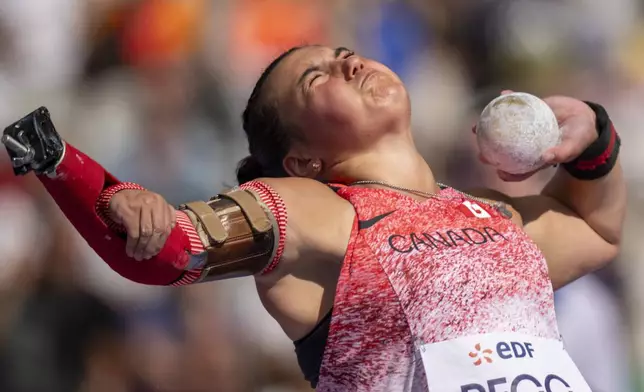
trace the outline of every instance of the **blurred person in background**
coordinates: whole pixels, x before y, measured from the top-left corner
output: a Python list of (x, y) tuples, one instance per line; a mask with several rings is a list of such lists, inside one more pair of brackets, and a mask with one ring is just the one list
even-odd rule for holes
[(82, 0), (49, 0), (34, 2), (18, 0), (3, 0), (0, 4), (0, 46), (4, 49), (0, 55), (0, 121), (6, 121), (14, 111), (33, 106), (32, 99), (37, 99), (43, 101), (60, 112), (68, 112), (72, 99), (73, 87), (82, 62), (82, 40), (85, 26), (82, 22), (86, 2)]
[[(2, 309), (0, 320), (0, 327), (2, 335), (6, 336), (6, 330), (14, 318), (15, 312), (19, 310), (23, 299), (31, 290), (33, 281), (30, 277), (34, 269), (38, 267), (37, 262), (42, 260), (42, 255), (49, 241), (49, 237), (41, 229), (41, 211), (37, 205), (38, 200), (33, 196), (32, 186), (30, 182), (16, 182), (11, 173), (11, 168), (0, 163), (0, 215), (4, 219), (0, 220), (1, 244), (3, 251), (0, 278), (0, 298)], [(21, 216), (17, 224), (9, 223)]]
[[(252, 85), (257, 69), (270, 62), (275, 53), (290, 47), (296, 46), (304, 42), (323, 42), (330, 39), (330, 19), (332, 7), (328, 5), (327, 1), (314, 0), (305, 2), (297, 0), (237, 0), (230, 4), (230, 20), (227, 25), (229, 38), (227, 55), (231, 56), (230, 62), (232, 66), (229, 72), (234, 76), (229, 80), (238, 90), (234, 93), (245, 94)], [(283, 15), (288, 15), (289, 23), (284, 23)]]
[[(86, 65), (87, 86), (83, 90), (102, 112), (88, 109), (75, 126), (79, 129), (97, 128), (96, 117), (110, 117), (105, 123), (106, 128), (119, 118), (124, 122), (123, 132), (92, 130), (86, 142), (81, 135), (74, 135), (91, 149), (95, 148), (97, 138), (106, 146), (113, 146), (120, 154), (109, 153), (113, 149), (103, 148), (96, 152), (97, 159), (114, 170), (117, 174), (143, 182), (177, 202), (186, 198), (204, 197), (212, 188), (234, 180), (229, 174), (234, 168), (231, 162), (237, 143), (232, 143), (228, 113), (224, 110), (226, 103), (216, 78), (207, 73), (200, 47), (203, 37), (203, 26), (207, 24), (209, 3), (202, 0), (189, 0), (180, 2), (164, 0), (146, 0), (141, 2), (116, 4), (94, 31), (92, 49)], [(204, 156), (211, 160), (211, 166), (222, 169), (207, 178), (195, 175), (194, 164), (201, 164), (194, 156)], [(100, 91), (114, 106), (122, 108), (117, 112), (106, 111), (106, 105), (97, 95)], [(161, 178), (153, 173), (161, 167), (168, 175)]]
[[(39, 197), (25, 192), (17, 204), (8, 202), (12, 193), (3, 188), (0, 194), (0, 208), (9, 207), (12, 211), (2, 210), (3, 219), (19, 212), (21, 217), (17, 222), (37, 225), (16, 232), (20, 225), (11, 225), (12, 235), (6, 234), (3, 238), (14, 239), (9, 246), (2, 247), (5, 251), (24, 243), (25, 239), (35, 242), (22, 251), (25, 258), (19, 261), (18, 268), (9, 268), (13, 253), (3, 253), (3, 282), (0, 292), (3, 298), (3, 314), (10, 316), (4, 321), (3, 335), (0, 341), (0, 390), (8, 392), (68, 392), (72, 391), (113, 392), (126, 391), (130, 383), (120, 316), (102, 300), (78, 286), (75, 274), (78, 254), (70, 235), (75, 235), (68, 223), (58, 217), (57, 211), (43, 211), (42, 202)], [(41, 227), (44, 217), (50, 227)]]
[(584, 277), (558, 291), (555, 296), (558, 323), (567, 349), (594, 392), (611, 391), (632, 391), (629, 360), (631, 355), (627, 338), (626, 319), (624, 313), (624, 301), (618, 294), (620, 290), (615, 286), (614, 275), (614, 267), (612, 266), (596, 273)]

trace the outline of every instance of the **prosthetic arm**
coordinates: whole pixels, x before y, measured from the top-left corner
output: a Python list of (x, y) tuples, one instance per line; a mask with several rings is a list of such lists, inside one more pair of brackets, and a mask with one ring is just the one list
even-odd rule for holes
[(209, 201), (195, 201), (180, 206), (177, 212), (177, 224), (168, 237), (161, 252), (149, 260), (136, 261), (125, 254), (125, 231), (109, 218), (109, 201), (116, 192), (126, 189), (144, 189), (136, 184), (120, 182), (95, 161), (60, 138), (46, 108), (40, 108), (5, 129), (2, 140), (9, 154), (16, 176), (34, 172), (70, 222), (100, 257), (115, 271), (126, 278), (139, 283), (155, 285), (179, 285), (270, 272), (278, 264), (284, 245), (286, 212), (280, 197), (267, 185), (260, 182), (251, 182), (231, 191), (220, 194)]

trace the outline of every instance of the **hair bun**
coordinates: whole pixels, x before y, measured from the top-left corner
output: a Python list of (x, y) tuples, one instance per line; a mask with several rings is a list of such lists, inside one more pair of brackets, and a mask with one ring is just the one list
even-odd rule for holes
[(237, 167), (237, 178), (239, 185), (256, 179), (265, 176), (262, 167), (257, 159), (251, 155), (249, 155), (240, 161)]

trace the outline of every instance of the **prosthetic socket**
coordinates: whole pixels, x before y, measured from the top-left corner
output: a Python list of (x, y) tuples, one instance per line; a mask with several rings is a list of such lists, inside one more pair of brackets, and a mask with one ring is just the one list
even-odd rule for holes
[(277, 225), (270, 210), (262, 204), (259, 197), (249, 190), (235, 189), (212, 198), (209, 202), (197, 201), (182, 205), (178, 208), (186, 213), (192, 222), (205, 248), (205, 254), (194, 256), (189, 268), (203, 268), (203, 272), (198, 282), (217, 280), (258, 274), (265, 270), (273, 258), (279, 235), (276, 231)]

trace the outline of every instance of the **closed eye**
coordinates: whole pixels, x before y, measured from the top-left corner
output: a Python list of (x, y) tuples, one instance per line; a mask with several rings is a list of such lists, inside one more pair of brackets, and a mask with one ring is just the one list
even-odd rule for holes
[(322, 76), (323, 75), (319, 73), (315, 75), (310, 79), (309, 86), (309, 87), (312, 86), (313, 82), (318, 78)]
[[(346, 59), (351, 57), (355, 55), (355, 52), (344, 47), (340, 47), (335, 50), (335, 57), (337, 58)], [(322, 70), (319, 66), (312, 66), (305, 70), (301, 76), (298, 84), (303, 82), (307, 76), (314, 72)], [(308, 86), (309, 88), (315, 80), (323, 74), (318, 73), (318, 74), (309, 79)]]

